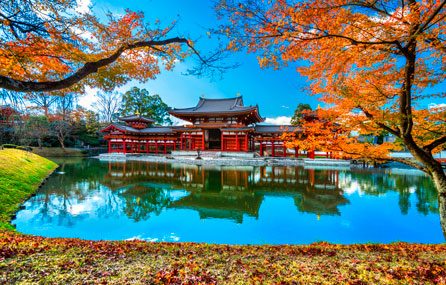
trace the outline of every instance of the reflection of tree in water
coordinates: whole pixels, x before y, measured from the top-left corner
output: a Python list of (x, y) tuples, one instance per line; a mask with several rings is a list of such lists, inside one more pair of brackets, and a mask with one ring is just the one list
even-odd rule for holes
[(338, 208), (338, 206), (344, 205), (349, 203), (349, 200), (344, 197), (342, 193), (332, 190), (322, 192), (305, 192), (298, 196), (294, 197), (295, 204), (299, 211), (302, 212), (314, 213), (318, 215), (339, 215), (341, 214)]
[(392, 172), (375, 171), (367, 170), (354, 170), (345, 173), (346, 183), (342, 187), (350, 187), (353, 182), (357, 183), (360, 191), (369, 195), (381, 195), (392, 191), (399, 192), (399, 199), (398, 203), (402, 214), (407, 214), (411, 206), (410, 198), (414, 194), (416, 198), (416, 208), (418, 212), (426, 215), (430, 213), (438, 213), (438, 196), (434, 187), (429, 178), (424, 175), (420, 175), (416, 174), (412, 175), (406, 175), (392, 174)]
[[(28, 209), (33, 210), (37, 210), (40, 214), (33, 217), (37, 222), (46, 224), (56, 222), (56, 224), (70, 227), (80, 220), (88, 217), (89, 213), (73, 213), (72, 206), (78, 206), (83, 203), (90, 197), (93, 192), (101, 189), (101, 184), (99, 183), (98, 176), (106, 174), (107, 170), (102, 163), (94, 159), (70, 158), (66, 159), (55, 159), (59, 166), (55, 173), (51, 176), (38, 193), (28, 201)], [(106, 202), (94, 210), (99, 217), (108, 215), (116, 210), (118, 203), (115, 196), (110, 191), (101, 191), (101, 198)]]
[(132, 219), (136, 221), (146, 220), (150, 218), (151, 214), (159, 215), (163, 210), (165, 208), (170, 205), (173, 200), (168, 190), (164, 189), (160, 187), (152, 187), (147, 185), (141, 184), (133, 185), (126, 189), (122, 191), (120, 191), (119, 196), (123, 198), (125, 202), (124, 211), (127, 216)]
[(317, 215), (340, 215), (340, 211), (338, 207), (349, 203), (348, 199), (344, 197), (342, 189), (338, 187), (339, 181), (339, 170), (327, 169), (305, 169), (301, 167), (258, 167), (259, 178), (251, 187), (267, 196), (286, 196), (293, 197), (295, 206), (301, 212), (313, 213)]
[[(437, 195), (429, 179), (421, 175), (399, 175), (380, 171), (358, 170), (347, 171), (331, 169), (305, 169), (301, 167), (199, 167), (191, 165), (160, 164), (144, 162), (110, 163), (102, 163), (94, 159), (59, 162), (59, 172), (66, 172), (62, 175), (56, 174), (52, 176), (37, 195), (30, 200), (33, 209), (40, 211), (39, 217), (47, 224), (56, 219), (56, 223), (70, 225), (83, 218), (83, 212), (74, 216), (69, 207), (86, 203), (91, 205), (91, 195), (99, 195), (101, 200), (91, 211), (99, 217), (109, 217), (124, 212), (127, 216), (136, 221), (149, 219), (153, 215), (160, 215), (165, 208), (178, 208), (195, 210), (203, 218), (223, 218), (242, 223), (244, 216), (258, 217), (260, 207), (266, 197), (282, 196), (292, 198), (298, 211), (323, 215), (340, 215), (341, 211), (338, 207), (350, 203), (343, 193), (355, 189), (368, 195), (379, 195), (394, 191), (399, 193), (399, 206), (403, 214), (407, 214), (411, 206), (415, 206), (418, 211), (425, 214), (438, 212)], [(171, 194), (174, 189), (185, 189), (184, 196), (175, 198)], [(414, 196), (417, 201), (411, 205)]]
[(247, 192), (225, 191), (218, 193), (211, 191), (205, 191), (203, 192), (195, 192), (173, 203), (170, 207), (178, 209), (192, 209), (198, 212), (201, 219), (214, 218), (227, 219), (232, 220), (238, 223), (242, 223), (244, 214), (253, 217), (258, 218), (260, 206), (263, 200), (263, 196)]

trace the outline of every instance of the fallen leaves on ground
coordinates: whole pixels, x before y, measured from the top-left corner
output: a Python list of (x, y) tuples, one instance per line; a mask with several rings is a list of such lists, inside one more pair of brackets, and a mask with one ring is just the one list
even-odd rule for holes
[(385, 245), (370, 244), (362, 245), (339, 245), (320, 243), (304, 246), (237, 246), (183, 243), (150, 243), (142, 241), (132, 241), (114, 242), (100, 241), (96, 242), (76, 239), (54, 239), (30, 236), (6, 231), (0, 233), (0, 283), (32, 283), (36, 282), (60, 284), (191, 284), (446, 284), (446, 245), (427, 245), (400, 243)]

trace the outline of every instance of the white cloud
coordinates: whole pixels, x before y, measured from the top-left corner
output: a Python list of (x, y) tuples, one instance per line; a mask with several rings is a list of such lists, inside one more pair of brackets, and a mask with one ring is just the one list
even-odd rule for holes
[(83, 14), (89, 13), (90, 11), (91, 4), (91, 0), (77, 0), (77, 7), (75, 9), (76, 12)]
[(446, 103), (441, 103), (437, 104), (435, 103), (431, 103), (428, 105), (428, 109), (432, 111), (441, 111), (442, 109), (446, 109)]
[(283, 116), (277, 116), (279, 117), (271, 118), (267, 118), (265, 119), (265, 123), (276, 125), (287, 125), (291, 124), (291, 117)]
[(191, 125), (192, 123), (189, 122), (172, 116), (170, 116), (170, 118), (172, 121), (172, 125), (175, 126)]
[(85, 93), (79, 99), (78, 104), (87, 109), (92, 109), (92, 107), (93, 103), (97, 101), (97, 99), (96, 95), (99, 90), (99, 89), (86, 86), (85, 89)]

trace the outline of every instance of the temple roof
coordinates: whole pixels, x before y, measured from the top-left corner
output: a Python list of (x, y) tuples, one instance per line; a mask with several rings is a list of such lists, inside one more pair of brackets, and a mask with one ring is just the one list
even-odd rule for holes
[(151, 123), (150, 124), (155, 122), (154, 120), (137, 114), (133, 114), (135, 115), (131, 115), (117, 118), (121, 121), (128, 122), (140, 121), (139, 122)]
[(160, 126), (153, 126), (151, 127), (139, 130), (142, 133), (172, 133), (172, 127)]
[(140, 129), (136, 129), (132, 127), (126, 125), (118, 124), (114, 123), (105, 128), (100, 131), (103, 132), (110, 132), (110, 130), (115, 129), (119, 130), (120, 131), (132, 133), (147, 134), (169, 134), (173, 133), (173, 128), (175, 127), (157, 126), (153, 126), (146, 128)]
[(206, 115), (208, 116), (213, 114), (224, 115), (224, 114), (231, 115), (243, 114), (255, 111), (257, 115), (259, 121), (263, 121), (263, 118), (260, 117), (258, 113), (258, 106), (244, 106), (243, 100), (244, 99), (240, 96), (232, 98), (216, 99), (211, 99), (200, 97), (199, 101), (195, 107), (183, 108), (174, 108), (169, 111), (169, 113), (175, 116), (200, 116)]
[(287, 131), (289, 132), (293, 132), (299, 130), (299, 127), (291, 125), (256, 125), (255, 128), (255, 132), (258, 133), (282, 133)]

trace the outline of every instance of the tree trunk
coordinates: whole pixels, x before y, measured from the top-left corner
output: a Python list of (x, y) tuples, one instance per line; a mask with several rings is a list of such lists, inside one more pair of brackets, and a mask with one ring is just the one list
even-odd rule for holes
[(442, 169), (439, 170), (441, 171), (436, 171), (432, 173), (432, 177), (436, 190), (437, 188), (438, 194), (439, 212), (440, 218), (440, 222), (445, 240), (446, 238), (446, 175)]
[(446, 239), (446, 195), (442, 195), (440, 193), (438, 197), (439, 207), (440, 223), (443, 233), (444, 238)]
[(58, 139), (62, 149), (65, 150), (64, 140), (64, 136), (58, 135)]

